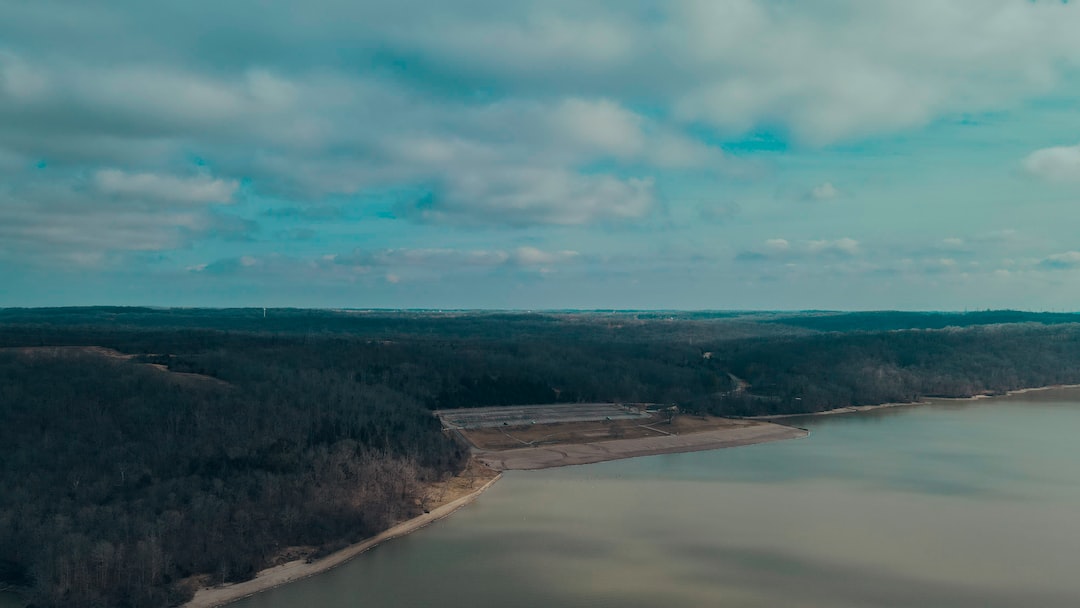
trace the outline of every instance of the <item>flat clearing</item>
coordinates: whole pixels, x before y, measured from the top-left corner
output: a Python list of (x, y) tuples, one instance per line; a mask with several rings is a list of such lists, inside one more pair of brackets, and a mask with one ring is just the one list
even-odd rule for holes
[(681, 414), (672, 416), (672, 410), (649, 412), (643, 405), (603, 404), (559, 404), (552, 405), (497, 407), (436, 411), (446, 429), (457, 434), (471, 446), (476, 460), (496, 470), (537, 469), (598, 462), (640, 456), (716, 449), (807, 436), (805, 430), (764, 421)]
[(708, 450), (805, 437), (809, 433), (802, 429), (767, 422), (747, 421), (748, 424), (684, 434), (536, 447), (528, 447), (504, 450), (477, 450), (476, 455), (477, 460), (496, 470), (530, 470), (591, 463), (642, 456)]
[(501, 450), (528, 447), (588, 443), (612, 440), (657, 437), (722, 429), (729, 429), (752, 425), (751, 421), (710, 417), (684, 416), (677, 416), (671, 424), (665, 418), (652, 417), (615, 420), (598, 420), (498, 427), (487, 427), (471, 429), (460, 429), (461, 434), (475, 447), (481, 450)]
[(448, 428), (470, 429), (535, 424), (549, 424), (561, 422), (575, 422), (601, 420), (645, 419), (650, 417), (637, 406), (612, 403), (577, 403), (573, 404), (560, 404), (486, 407), (440, 410), (434, 412)]
[(169, 369), (166, 365), (155, 363), (137, 363), (137, 355), (122, 353), (113, 349), (99, 346), (45, 346), (41, 347), (0, 347), (0, 352), (12, 352), (24, 357), (32, 358), (39, 357), (61, 358), (65, 357), (94, 356), (121, 361), (143, 366), (163, 373), (165, 378), (179, 383), (191, 385), (207, 384), (225, 387), (232, 387), (229, 383), (217, 378), (201, 374), (185, 372), (179, 372)]

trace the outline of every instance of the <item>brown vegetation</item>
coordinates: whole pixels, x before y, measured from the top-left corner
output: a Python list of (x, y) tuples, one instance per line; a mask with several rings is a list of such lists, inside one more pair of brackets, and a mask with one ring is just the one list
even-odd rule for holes
[(506, 427), (495, 427), (461, 430), (462, 435), (475, 447), (485, 450), (496, 450), (554, 445), (589, 443), (617, 439), (631, 439), (689, 433), (743, 426), (747, 425), (748, 421), (710, 416), (679, 415), (669, 422), (667, 416), (655, 416), (646, 420), (610, 420), (540, 424)]
[(478, 452), (477, 459), (498, 470), (531, 470), (592, 463), (643, 456), (710, 450), (805, 437), (807, 432), (798, 428), (757, 421), (742, 421), (742, 424), (690, 433), (570, 444), (551, 445), (503, 450), (487, 450)]
[(226, 387), (230, 385), (220, 379), (208, 375), (186, 372), (181, 372), (170, 369), (167, 364), (161, 363), (141, 362), (142, 359), (152, 358), (156, 360), (168, 360), (170, 355), (145, 355), (141, 356), (123, 353), (114, 349), (97, 346), (41, 346), (39, 347), (0, 347), (0, 353), (14, 353), (26, 358), (76, 358), (82, 356), (90, 356), (101, 357), (109, 360), (130, 362), (139, 366), (166, 374), (166, 378), (173, 381), (183, 383), (206, 383)]
[[(470, 467), (475, 475), (467, 474), (454, 479), (466, 480), (461, 483), (451, 483), (449, 487), (458, 495), (451, 499), (447, 493), (445, 501), (417, 516), (397, 524), (378, 534), (319, 559), (298, 559), (277, 565), (259, 572), (253, 579), (224, 586), (203, 587), (194, 592), (194, 597), (182, 608), (214, 608), (269, 589), (327, 571), (344, 563), (384, 542), (407, 534), (448, 516), (474, 500), (498, 479), (499, 473), (477, 464)], [(459, 492), (467, 487), (467, 491)]]

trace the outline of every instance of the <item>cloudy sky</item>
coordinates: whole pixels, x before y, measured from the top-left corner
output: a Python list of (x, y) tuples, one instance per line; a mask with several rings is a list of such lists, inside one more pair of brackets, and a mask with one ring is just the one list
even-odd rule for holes
[(0, 0), (0, 306), (102, 304), (469, 308), (900, 309), (1080, 309), (1080, 4), (1058, 0), (612, 0), (608, 1), (398, 0), (95, 2)]

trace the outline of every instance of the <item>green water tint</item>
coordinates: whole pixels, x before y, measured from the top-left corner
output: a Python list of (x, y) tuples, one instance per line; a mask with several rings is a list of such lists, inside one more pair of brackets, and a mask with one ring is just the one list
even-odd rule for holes
[(0, 608), (23, 608), (25, 605), (19, 597), (12, 593), (4, 592), (0, 592)]
[(1080, 391), (1048, 391), (992, 400), (896, 408), (858, 414), (788, 420), (812, 431), (810, 438), (709, 452), (657, 456), (545, 471), (509, 473), (478, 501), (447, 520), (384, 545), (338, 569), (233, 604), (238, 608), (401, 606), (411, 607), (554, 606), (910, 607), (1080, 606), (1080, 441)]

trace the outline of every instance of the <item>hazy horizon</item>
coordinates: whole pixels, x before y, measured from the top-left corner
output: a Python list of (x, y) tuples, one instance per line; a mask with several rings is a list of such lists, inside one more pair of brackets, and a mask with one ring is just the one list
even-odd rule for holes
[(558, 308), (434, 307), (366, 307), (344, 306), (271, 306), (249, 305), (223, 306), (144, 304), (130, 303), (126, 304), (87, 304), (20, 306), (0, 306), (0, 310), (12, 310), (85, 309), (108, 308), (167, 310), (265, 310), (269, 312), (276, 310), (309, 310), (327, 312), (410, 312), (433, 313), (476, 312), (541, 313), (671, 313), (682, 314), (695, 313), (708, 314), (712, 313), (737, 315), (770, 314), (784, 315), (794, 314), (910, 313), (915, 314), (935, 314), (958, 315), (991, 312), (1014, 312), (1028, 314), (1080, 314), (1080, 309), (1021, 309), (1017, 308), (953, 309), (850, 308), (758, 309), (694, 308), (582, 308), (564, 307)]

